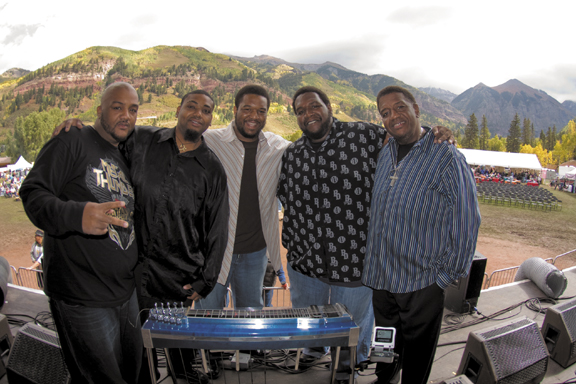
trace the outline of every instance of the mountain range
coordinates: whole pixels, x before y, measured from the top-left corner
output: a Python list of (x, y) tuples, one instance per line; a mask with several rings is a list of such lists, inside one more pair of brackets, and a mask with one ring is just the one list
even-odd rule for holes
[[(560, 130), (575, 116), (574, 112), (543, 91), (532, 88), (515, 79), (495, 87), (489, 87), (481, 83), (467, 90), (452, 100), (451, 104), (467, 115), (475, 114), (478, 119), (485, 115), (490, 125), (501, 127), (509, 127), (512, 120), (517, 112), (521, 120), (528, 117), (534, 126), (536, 134), (545, 128), (555, 126)], [(569, 101), (565, 104), (570, 106)]]
[(12, 128), (16, 119), (31, 112), (58, 107), (87, 121), (95, 119), (96, 96), (109, 82), (121, 80), (131, 82), (138, 90), (140, 99), (139, 123), (173, 126), (175, 122), (174, 112), (181, 96), (190, 89), (203, 88), (212, 94), (216, 102), (214, 125), (226, 125), (233, 117), (233, 94), (246, 83), (260, 83), (269, 89), (273, 103), (270, 111), (267, 128), (287, 137), (299, 130), (290, 106), (293, 93), (302, 85), (312, 85), (323, 89), (330, 98), (335, 116), (342, 120), (362, 120), (380, 123), (376, 108), (375, 98), (380, 89), (389, 85), (399, 85), (407, 88), (414, 94), (422, 112), (421, 121), (429, 125), (444, 125), (454, 130), (462, 130), (473, 112), (480, 121), (485, 114), (491, 134), (507, 136), (510, 123), (517, 112), (521, 119), (529, 118), (534, 125), (536, 135), (554, 125), (560, 130), (576, 115), (576, 101), (566, 101), (562, 104), (544, 92), (530, 87), (515, 79), (494, 87), (489, 87), (481, 83), (457, 95), (445, 90), (430, 87), (418, 89), (396, 78), (384, 75), (368, 75), (348, 69), (336, 63), (308, 64), (293, 63), (267, 55), (249, 58), (212, 53), (203, 48), (180, 46), (159, 46), (140, 51), (131, 51), (113, 47), (91, 47), (31, 72), (24, 69), (14, 68), (0, 75), (0, 127), (0, 140), (7, 128)]

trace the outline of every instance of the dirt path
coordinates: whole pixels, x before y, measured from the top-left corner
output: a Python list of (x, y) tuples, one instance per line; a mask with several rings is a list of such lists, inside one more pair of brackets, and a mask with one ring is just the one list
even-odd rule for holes
[(32, 262), (30, 254), (31, 248), (34, 241), (34, 235), (36, 228), (31, 226), (30, 231), (23, 232), (5, 233), (1, 233), (2, 241), (0, 255), (7, 259), (10, 265), (16, 267), (28, 267), (32, 265)]
[(519, 243), (486, 237), (479, 236), (477, 244), (477, 251), (484, 255), (487, 259), (486, 273), (489, 275), (495, 270), (522, 265), (523, 261), (532, 257), (547, 258), (552, 258), (558, 255), (556, 251), (541, 247), (536, 247)]

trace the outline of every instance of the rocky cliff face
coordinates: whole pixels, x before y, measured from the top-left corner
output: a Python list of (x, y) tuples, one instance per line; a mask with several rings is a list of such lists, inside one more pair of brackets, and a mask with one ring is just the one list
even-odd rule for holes
[(530, 87), (514, 79), (495, 87), (489, 87), (481, 83), (467, 90), (453, 100), (451, 104), (469, 117), (473, 112), (481, 122), (482, 115), (486, 116), (491, 134), (497, 134), (507, 136), (510, 124), (517, 112), (521, 120), (528, 117), (534, 125), (536, 137), (542, 131), (555, 124), (558, 129), (563, 128), (575, 115), (553, 98), (544, 92)]
[(433, 97), (428, 94), (423, 92), (419, 92), (414, 95), (419, 106), (425, 111), (439, 118), (463, 124), (467, 124), (467, 117), (463, 113), (446, 101)]
[(330, 63), (326, 63), (315, 71), (326, 79), (333, 80), (344, 80), (352, 84), (356, 89), (376, 96), (381, 89), (390, 85), (397, 85), (409, 89), (413, 94), (422, 110), (438, 118), (458, 123), (467, 124), (466, 117), (449, 103), (432, 96), (400, 81), (392, 77), (383, 75), (367, 75), (357, 72), (349, 70), (341, 66)]
[(430, 87), (422, 87), (418, 89), (438, 99), (443, 100), (449, 103), (451, 103), (453, 99), (457, 97), (457, 95), (449, 91), (440, 88)]
[(576, 103), (575, 101), (567, 100), (562, 103), (562, 106), (570, 111), (575, 117), (576, 115)]

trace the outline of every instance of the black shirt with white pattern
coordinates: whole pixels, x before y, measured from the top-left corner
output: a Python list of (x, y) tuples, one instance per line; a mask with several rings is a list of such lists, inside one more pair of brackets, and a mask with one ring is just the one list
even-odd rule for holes
[(318, 149), (314, 150), (308, 138), (304, 136), (288, 147), (284, 154), (278, 192), (278, 196), (285, 208), (282, 235), (282, 244), (287, 250), (287, 259), (293, 269), (305, 275), (340, 285), (360, 285), (366, 246), (371, 194), (378, 155), (386, 135), (385, 129), (375, 124), (360, 122), (345, 123), (334, 118), (329, 135)]

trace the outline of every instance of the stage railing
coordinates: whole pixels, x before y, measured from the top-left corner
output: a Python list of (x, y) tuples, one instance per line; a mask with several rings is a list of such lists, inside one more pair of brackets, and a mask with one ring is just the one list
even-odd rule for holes
[[(514, 279), (519, 266), (514, 267), (506, 268), (493, 271), (491, 275), (484, 281), (483, 289), (514, 282)], [(545, 261), (554, 265), (560, 270), (562, 270), (576, 265), (576, 260), (572, 257), (567, 257), (576, 252), (576, 248), (563, 254), (557, 256), (553, 258), (544, 259)]]
[[(35, 289), (43, 289), (43, 274), (41, 270), (32, 270), (22, 267), (17, 270), (14, 266), (10, 266), (12, 275), (13, 284)], [(514, 282), (514, 278), (519, 267), (520, 266), (516, 266), (493, 271), (489, 276), (485, 273), (483, 289)], [(576, 265), (576, 249), (564, 253), (553, 258), (546, 258), (545, 261), (554, 265), (560, 270), (562, 270)], [(280, 287), (263, 287), (263, 291), (274, 290), (274, 295), (272, 301), (272, 305), (276, 307), (291, 307), (290, 293), (289, 289), (285, 290)], [(229, 303), (231, 303), (231, 293), (229, 290)]]
[(576, 256), (576, 249), (575, 249), (562, 254), (555, 257), (552, 263), (554, 265), (559, 269), (562, 270), (569, 267), (576, 265), (576, 261), (575, 261), (574, 257), (567, 257), (570, 256)]
[(263, 287), (263, 296), (264, 302), (266, 302), (265, 291), (272, 291), (274, 292), (272, 300), (272, 306), (277, 307), (291, 307), (291, 304), (289, 288), (286, 290), (281, 287)]
[(490, 288), (489, 287), (501, 285), (513, 282), (517, 271), (519, 266), (512, 267), (493, 271), (489, 278), (485, 282), (484, 289)]
[(32, 269), (28, 269), (24, 267), (19, 267), (17, 270), (14, 266), (10, 266), (12, 275), (12, 284), (25, 287), (39, 290), (43, 290), (43, 272), (40, 270)]
[(11, 272), (12, 276), (12, 283), (16, 285), (20, 285), (19, 281), (18, 272), (15, 267), (10, 265)]

